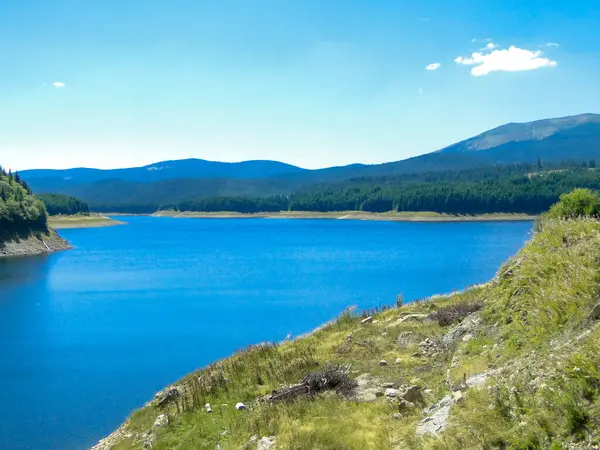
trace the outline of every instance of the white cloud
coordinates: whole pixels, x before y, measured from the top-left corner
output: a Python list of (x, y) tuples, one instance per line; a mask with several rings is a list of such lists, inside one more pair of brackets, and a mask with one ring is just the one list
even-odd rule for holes
[(441, 67), (441, 63), (433, 63), (426, 66), (426, 70), (430, 71), (434, 71), (440, 68)]
[(490, 50), (492, 50), (496, 48), (498, 46), (492, 42), (491, 42), (486, 45), (485, 49)]
[(471, 70), (472, 76), (481, 76), (497, 71), (503, 71), (512, 72), (533, 70), (546, 67), (553, 67), (557, 66), (557, 62), (541, 56), (542, 51), (532, 51), (512, 46), (508, 49), (496, 50), (486, 54), (479, 52), (475, 52), (469, 57), (457, 57), (454, 62), (464, 65), (471, 65), (476, 66)]
[(560, 44), (553, 42), (549, 42), (551, 43), (544, 44), (548, 47), (559, 47), (560, 45)]
[(65, 87), (65, 83), (58, 81), (54, 82), (53, 81), (52, 85), (57, 88), (61, 88)]

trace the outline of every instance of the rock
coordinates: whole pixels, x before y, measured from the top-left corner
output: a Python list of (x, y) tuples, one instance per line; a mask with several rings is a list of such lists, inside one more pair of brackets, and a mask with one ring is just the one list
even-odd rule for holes
[(461, 338), (467, 334), (475, 336), (478, 328), (482, 321), (480, 317), (478, 312), (475, 312), (463, 319), (459, 324), (454, 327), (447, 333), (442, 337), (441, 344), (446, 348), (457, 342)]
[(388, 364), (387, 360), (382, 359), (382, 360), (379, 361), (379, 366), (387, 366)]
[(381, 380), (373, 376), (369, 373), (363, 373), (355, 379), (357, 385), (355, 389), (355, 396), (358, 401), (368, 402), (376, 400), (377, 397), (384, 395), (382, 391), (381, 385)]
[(162, 414), (158, 416), (153, 424), (153, 428), (157, 428), (162, 427), (168, 424), (168, 418), (167, 414)]
[(432, 389), (425, 389), (423, 392), (428, 395), (432, 393), (433, 392)]
[(590, 318), (594, 320), (599, 320), (600, 318), (600, 303), (599, 303), (595, 305), (590, 314)]
[(451, 396), (447, 395), (438, 402), (430, 407), (425, 409), (424, 412), (429, 415), (418, 424), (416, 431), (418, 436), (430, 435), (435, 436), (441, 432), (444, 431), (447, 426), (449, 416), (453, 401)]
[(415, 336), (413, 332), (403, 332), (398, 335), (396, 342), (399, 346), (404, 347), (409, 345), (413, 340)]
[(394, 413), (393, 415), (392, 413), (392, 418), (395, 420), (401, 420), (403, 418), (402, 414), (398, 413)]
[(238, 402), (235, 406), (236, 410), (242, 410), (246, 409), (246, 407), (244, 403)]
[(474, 339), (474, 335), (470, 333), (466, 333), (462, 338), (462, 341), (465, 342), (467, 342), (473, 339)]
[(366, 324), (371, 322), (373, 321), (373, 317), (371, 316), (368, 317), (360, 321), (362, 322), (359, 323), (363, 324)]
[(464, 400), (464, 396), (462, 392), (463, 391), (457, 391), (453, 393), (453, 401), (458, 404), (463, 402)]
[(395, 364), (400, 364), (402, 363), (402, 359), (398, 357), (397, 359), (396, 357)]
[(487, 380), (490, 374), (491, 373), (485, 372), (480, 374), (474, 375), (468, 378), (465, 383), (467, 387), (476, 387), (484, 384)]
[(257, 450), (266, 450), (270, 449), (275, 446), (276, 441), (276, 437), (274, 436), (270, 436), (268, 437), (262, 437), (258, 442), (257, 446)]
[(401, 411), (411, 410), (411, 409), (415, 408), (416, 405), (413, 403), (406, 400), (401, 399), (398, 403), (398, 409)]
[(395, 387), (395, 383), (391, 382), (387, 382), (382, 384), (382, 387), (387, 388), (393, 388)]
[(411, 386), (403, 393), (402, 398), (408, 402), (417, 403), (422, 402), (423, 398), (420, 386), (412, 385), (414, 386)]
[(428, 315), (429, 314), (408, 314), (400, 319), (400, 323), (412, 321), (423, 321), (427, 319)]
[(395, 398), (397, 395), (397, 389), (391, 388), (387, 388), (385, 391), (385, 396), (389, 398)]
[(207, 403), (205, 406), (206, 412), (211, 413), (212, 413), (212, 409), (210, 403)]
[(175, 400), (180, 397), (181, 393), (178, 387), (171, 387), (159, 392), (155, 396), (156, 406), (161, 407)]

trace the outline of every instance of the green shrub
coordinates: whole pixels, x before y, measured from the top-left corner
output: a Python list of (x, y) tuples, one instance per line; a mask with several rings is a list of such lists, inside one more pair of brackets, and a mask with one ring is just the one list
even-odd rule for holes
[(573, 219), (581, 217), (594, 217), (596, 218), (600, 216), (600, 198), (597, 193), (589, 189), (576, 189), (569, 193), (561, 195), (559, 202), (552, 206), (547, 214), (549, 218), (569, 219)]

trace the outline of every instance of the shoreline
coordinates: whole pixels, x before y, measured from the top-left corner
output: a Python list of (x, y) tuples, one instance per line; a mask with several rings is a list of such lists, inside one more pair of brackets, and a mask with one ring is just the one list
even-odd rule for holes
[(26, 238), (8, 241), (0, 243), (0, 259), (17, 257), (38, 256), (36, 255), (48, 254), (71, 249), (73, 247), (54, 230), (50, 229), (49, 233), (38, 236), (30, 236)]
[(80, 216), (74, 215), (72, 216), (50, 216), (48, 219), (48, 224), (54, 229), (65, 229), (88, 228), (94, 228), (107, 227), (127, 224), (124, 222), (112, 219), (104, 215), (98, 215)]
[(288, 211), (276, 213), (252, 213), (222, 212), (194, 212), (160, 211), (150, 216), (155, 217), (218, 219), (315, 219), (348, 220), (388, 221), (401, 222), (479, 222), (502, 221), (533, 221), (538, 216), (516, 213), (512, 214), (500, 213), (473, 215), (458, 215), (429, 212), (397, 212), (375, 213), (359, 211), (319, 212)]

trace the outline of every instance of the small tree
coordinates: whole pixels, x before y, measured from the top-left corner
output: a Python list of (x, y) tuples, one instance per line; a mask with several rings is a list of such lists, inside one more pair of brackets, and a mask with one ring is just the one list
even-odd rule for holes
[(569, 193), (561, 195), (560, 201), (551, 207), (547, 215), (552, 218), (572, 219), (580, 217), (600, 217), (600, 198), (598, 194), (588, 189), (576, 189)]

